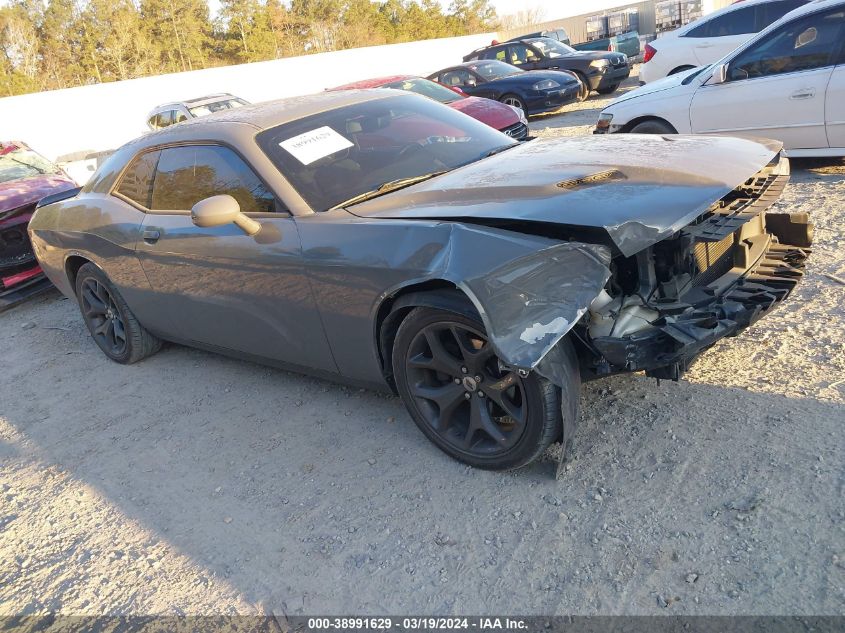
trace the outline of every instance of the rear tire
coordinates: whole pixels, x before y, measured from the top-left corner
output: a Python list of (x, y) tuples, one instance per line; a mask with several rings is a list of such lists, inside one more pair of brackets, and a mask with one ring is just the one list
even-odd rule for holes
[(581, 84), (577, 96), (577, 102), (582, 102), (587, 100), (590, 95), (591, 90), (588, 81), (584, 75), (578, 72), (572, 72), (577, 78)]
[(638, 124), (630, 130), (631, 133), (644, 134), (676, 134), (677, 132), (673, 127), (666, 122), (659, 120), (653, 119)]
[(161, 347), (162, 341), (147, 331), (138, 321), (117, 289), (104, 272), (93, 264), (89, 263), (82, 266), (77, 273), (75, 290), (84, 321), (94, 341), (107, 357), (116, 362), (123, 364), (132, 364), (157, 352)]
[[(535, 373), (523, 376), (501, 365), (488, 339), (481, 320), (441, 309), (415, 308), (403, 320), (397, 332), (392, 357), (394, 374), (398, 391), (414, 421), (426, 437), (448, 455), (473, 467), (492, 470), (508, 470), (522, 467), (537, 459), (553, 441), (561, 437), (561, 389)], [(578, 384), (564, 387), (564, 397), (578, 399)], [(570, 363), (575, 354), (565, 356)]]
[(667, 76), (678, 74), (678, 73), (693, 69), (696, 66), (689, 65), (685, 65), (676, 68), (669, 72)]
[(619, 88), (620, 84), (616, 83), (606, 87), (597, 89), (597, 92), (601, 95), (608, 95), (613, 93)]

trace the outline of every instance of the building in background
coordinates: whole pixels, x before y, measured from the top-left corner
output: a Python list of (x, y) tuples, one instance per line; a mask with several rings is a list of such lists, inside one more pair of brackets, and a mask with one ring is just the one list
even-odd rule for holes
[[(733, 0), (646, 0), (648, 1), (624, 4), (596, 13), (592, 13), (543, 22), (535, 25), (500, 31), (498, 36), (503, 40), (538, 31), (551, 31), (562, 28), (568, 33), (572, 44), (577, 44), (603, 38), (610, 34), (618, 34), (620, 27), (627, 27), (645, 36), (654, 36), (673, 29), (727, 5), (732, 4)], [(610, 28), (616, 32), (609, 33)]]

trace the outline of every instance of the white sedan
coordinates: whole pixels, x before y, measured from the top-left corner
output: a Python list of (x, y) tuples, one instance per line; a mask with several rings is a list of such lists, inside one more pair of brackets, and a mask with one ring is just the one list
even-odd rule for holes
[(818, 0), (791, 12), (746, 44), (714, 64), (671, 76), (633, 91), (614, 101), (601, 114), (594, 133), (710, 134), (767, 137), (782, 141), (789, 157), (845, 156), (845, 0)]
[(663, 34), (656, 40), (646, 45), (639, 77), (641, 83), (650, 83), (671, 75), (715, 62), (754, 37), (758, 33), (788, 13), (808, 2), (808, 0), (744, 0), (727, 6), (671, 32)]

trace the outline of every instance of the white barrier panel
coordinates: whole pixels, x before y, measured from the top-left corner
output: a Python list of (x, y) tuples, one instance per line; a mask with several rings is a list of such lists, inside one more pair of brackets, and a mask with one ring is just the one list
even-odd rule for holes
[(155, 106), (169, 101), (189, 99), (219, 92), (228, 92), (252, 102), (258, 102), (322, 91), (326, 88), (367, 78), (398, 74), (427, 75), (441, 68), (460, 62), (463, 56), (472, 50), (489, 43), (496, 33), (362, 48), (165, 75), (30, 94), (0, 99), (0, 140), (21, 140), (51, 159), (77, 152), (87, 153), (114, 149), (147, 131), (146, 115)]

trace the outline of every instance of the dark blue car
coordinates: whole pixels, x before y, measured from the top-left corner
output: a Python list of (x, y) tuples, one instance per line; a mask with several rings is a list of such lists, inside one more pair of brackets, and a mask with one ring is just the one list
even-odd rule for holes
[(528, 115), (553, 111), (577, 99), (581, 85), (580, 81), (571, 73), (562, 71), (526, 71), (496, 60), (482, 60), (463, 63), (438, 71), (427, 78), (451, 88), (457, 88), (470, 95), (492, 99), (520, 108)]

